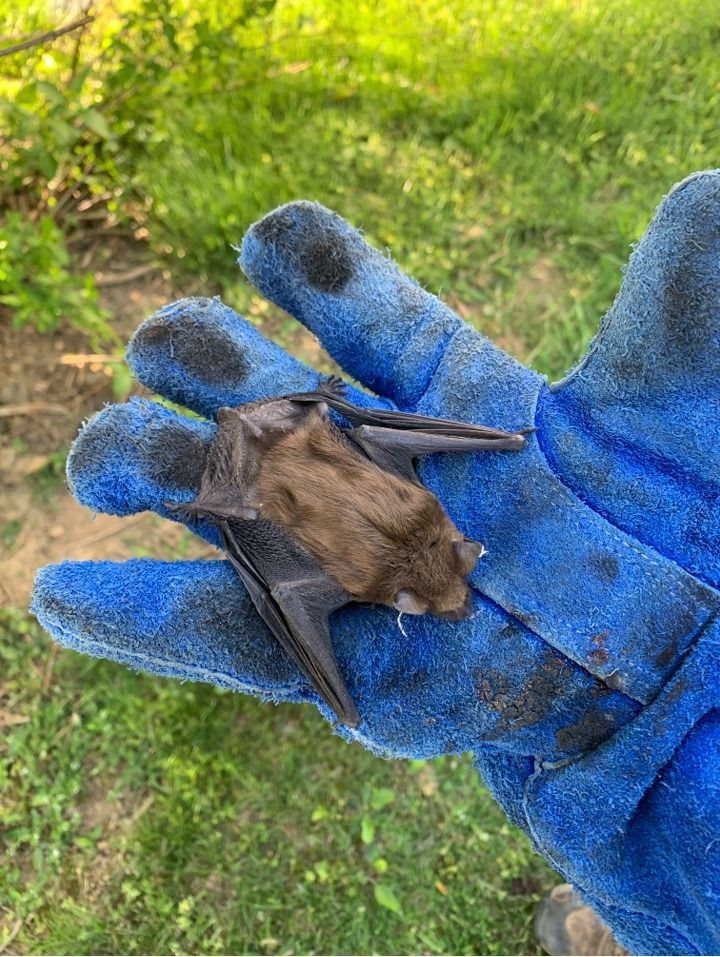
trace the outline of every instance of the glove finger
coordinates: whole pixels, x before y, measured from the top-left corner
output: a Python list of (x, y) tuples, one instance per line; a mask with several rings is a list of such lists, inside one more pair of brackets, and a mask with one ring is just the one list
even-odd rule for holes
[[(340, 732), (387, 756), (426, 757), (469, 750), (485, 740), (524, 754), (544, 755), (557, 760), (597, 743), (636, 714), (637, 705), (617, 692), (601, 687), (591, 675), (555, 652), (495, 606), (477, 600), (477, 616), (459, 623), (419, 617), (406, 621), (407, 634), (398, 626), (393, 610), (367, 606), (346, 607), (332, 616), (330, 624), (338, 665), (363, 720), (357, 732), (343, 726)], [(127, 562), (69, 562), (40, 569), (36, 578), (31, 610), (52, 636), (66, 647), (167, 677), (203, 681), (273, 700), (313, 701), (330, 721), (335, 719), (262, 622), (228, 561), (170, 562), (136, 558)]]
[(720, 582), (720, 516), (718, 488), (720, 433), (720, 237), (720, 170), (694, 174), (675, 187), (663, 201), (630, 259), (620, 291), (583, 363), (542, 398), (537, 410), (544, 451), (554, 471), (579, 497), (616, 524), (716, 587)]
[[(127, 403), (107, 406), (84, 426), (70, 451), (67, 467), (69, 486), (78, 501), (96, 511), (122, 516), (148, 510), (177, 519), (167, 506), (191, 501), (196, 495), (206, 463), (208, 449), (217, 428), (210, 422), (187, 418), (150, 400), (134, 399)], [(200, 523), (192, 528), (215, 545), (219, 543), (217, 531), (210, 526)]]
[[(316, 203), (295, 202), (275, 210), (251, 227), (243, 240), (240, 263), (249, 280), (267, 297), (295, 316), (318, 337), (326, 349), (353, 377), (378, 393), (390, 397), (402, 406), (411, 406), (424, 393), (450, 340), (461, 329), (470, 330), (438, 299), (401, 272), (394, 263), (364, 241), (361, 234), (335, 213)], [(478, 334), (472, 334), (474, 348), (498, 350)]]
[(174, 678), (203, 681), (277, 700), (306, 700), (313, 697), (305, 679), (283, 652), (256, 612), (228, 561), (163, 562), (151, 559), (136, 559), (125, 562), (67, 562), (42, 568), (36, 576), (31, 609), (43, 626), (61, 644), (77, 651), (117, 661), (137, 669)]
[[(259, 333), (250, 323), (217, 299), (187, 298), (166, 306), (146, 320), (135, 333), (128, 347), (127, 360), (138, 380), (159, 394), (200, 414), (212, 418), (220, 407), (237, 405), (255, 400), (314, 388), (318, 380), (318, 373), (290, 356), (285, 350)], [(349, 386), (348, 397), (359, 405), (382, 404), (376, 399)]]
[(720, 398), (720, 267), (720, 170), (694, 174), (675, 187), (659, 206), (652, 221), (631, 257), (620, 291), (584, 361), (555, 389), (549, 405), (576, 409), (599, 429), (624, 442), (630, 436), (654, 456), (672, 459), (711, 482), (717, 479), (717, 458), (707, 454), (709, 448), (716, 449), (720, 431), (716, 412)]

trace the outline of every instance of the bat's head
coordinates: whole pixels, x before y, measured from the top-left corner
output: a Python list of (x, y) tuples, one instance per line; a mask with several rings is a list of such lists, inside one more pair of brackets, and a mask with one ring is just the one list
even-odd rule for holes
[(403, 584), (392, 595), (392, 605), (401, 612), (413, 615), (428, 613), (451, 620), (462, 620), (471, 613), (471, 594), (466, 579), (484, 552), (482, 545), (463, 536), (449, 519), (436, 499), (431, 496), (432, 504), (423, 508), (415, 533), (410, 540), (412, 544), (406, 553), (403, 571), (398, 577)]

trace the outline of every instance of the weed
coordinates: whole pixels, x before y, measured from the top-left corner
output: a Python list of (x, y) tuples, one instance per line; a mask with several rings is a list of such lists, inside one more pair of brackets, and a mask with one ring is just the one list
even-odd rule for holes
[(65, 482), (65, 475), (68, 446), (62, 446), (50, 455), (42, 467), (26, 476), (35, 500), (45, 500)]
[(30, 323), (41, 332), (55, 331), (65, 321), (85, 331), (93, 345), (100, 350), (105, 342), (118, 342), (108, 321), (109, 316), (98, 304), (93, 277), (88, 274), (80, 279), (70, 272), (71, 258), (66, 248), (64, 235), (49, 216), (45, 216), (37, 223), (30, 222), (16, 212), (8, 212), (0, 231), (0, 303), (10, 308), (13, 325), (18, 328)]

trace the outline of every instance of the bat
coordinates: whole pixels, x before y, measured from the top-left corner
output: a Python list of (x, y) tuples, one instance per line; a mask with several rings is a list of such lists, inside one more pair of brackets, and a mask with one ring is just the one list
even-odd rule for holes
[[(385, 604), (407, 614), (432, 614), (458, 621), (470, 613), (470, 591), (466, 581), (484, 547), (462, 535), (415, 473), (414, 462), (419, 456), (441, 452), (477, 450), (521, 450), (531, 429), (514, 432), (391, 410), (358, 407), (345, 398), (342, 380), (332, 377), (319, 382), (317, 389), (218, 410), (218, 430), (210, 447), (197, 497), (189, 504), (167, 506), (188, 520), (207, 520), (218, 527), (225, 552), (269, 630), (341, 722), (356, 728), (361, 718), (339, 670), (329, 632), (329, 614), (350, 602)], [(335, 412), (348, 425), (337, 425), (328, 410)]]

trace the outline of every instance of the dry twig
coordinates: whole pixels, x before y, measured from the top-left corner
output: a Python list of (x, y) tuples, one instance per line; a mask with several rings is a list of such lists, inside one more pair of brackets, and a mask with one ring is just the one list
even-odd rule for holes
[(65, 407), (56, 403), (40, 402), (28, 402), (30, 403), (10, 404), (0, 407), (0, 418), (40, 414), (60, 414), (67, 415), (69, 410)]
[(63, 353), (58, 362), (63, 365), (67, 365), (79, 368), (92, 364), (119, 363), (123, 361), (123, 357), (121, 354), (101, 353)]
[(105, 273), (101, 272), (96, 273), (95, 278), (95, 285), (99, 288), (104, 288), (121, 285), (131, 282), (157, 271), (157, 267), (151, 263), (138, 266), (122, 271), (109, 272)]
[(9, 947), (20, 931), (24, 923), (22, 919), (17, 919), (11, 928), (8, 936), (0, 949), (0, 954), (7, 953)]
[(46, 43), (51, 42), (68, 33), (82, 28), (94, 20), (94, 16), (85, 16), (80, 19), (64, 27), (57, 28), (34, 37), (32, 37), (6, 48), (0, 50), (0, 57), (6, 56)]

